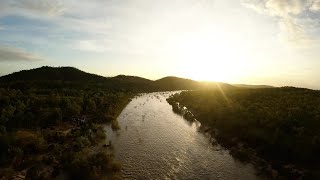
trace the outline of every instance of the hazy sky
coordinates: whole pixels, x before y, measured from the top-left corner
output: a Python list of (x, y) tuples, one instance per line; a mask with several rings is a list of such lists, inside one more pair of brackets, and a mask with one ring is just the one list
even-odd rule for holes
[(320, 0), (80, 0), (0, 0), (0, 76), (16, 71), (38, 67), (45, 65), (56, 66), (73, 66), (86, 71), (106, 76), (113, 76), (119, 74), (137, 75), (152, 79), (156, 79), (168, 75), (172, 75), (200, 80), (224, 81), (234, 83), (269, 84), (279, 86), (287, 85), (308, 87), (320, 89)]

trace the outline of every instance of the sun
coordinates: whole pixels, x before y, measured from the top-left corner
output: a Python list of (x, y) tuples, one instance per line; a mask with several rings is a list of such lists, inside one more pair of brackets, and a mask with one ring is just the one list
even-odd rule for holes
[(236, 81), (237, 76), (242, 69), (243, 65), (241, 62), (243, 55), (240, 47), (235, 44), (227, 35), (223, 36), (215, 36), (211, 34), (200, 33), (196, 33), (188, 36), (182, 37), (174, 42), (172, 47), (172, 51), (174, 55), (175, 60), (178, 62), (177, 65), (181, 75), (195, 80), (206, 81), (216, 81), (225, 82)]

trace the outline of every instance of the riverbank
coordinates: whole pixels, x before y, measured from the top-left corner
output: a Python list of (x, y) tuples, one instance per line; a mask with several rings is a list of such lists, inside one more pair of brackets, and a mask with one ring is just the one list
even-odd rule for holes
[(106, 137), (103, 127), (104, 123), (111, 123), (116, 124), (116, 119), (126, 105), (136, 93), (124, 92), (105, 91), (97, 89), (77, 90), (73, 88), (55, 89), (32, 89), (25, 92), (14, 89), (0, 89), (0, 106), (2, 110), (0, 118), (0, 179), (20, 178), (33, 179), (50, 179), (59, 177), (63, 177), (67, 179), (100, 179), (104, 177), (114, 177), (120, 169), (120, 164), (115, 161), (111, 152), (105, 147), (103, 147)]
[[(310, 126), (311, 121), (313, 123), (317, 122), (316, 117), (311, 114), (317, 112), (316, 110), (312, 111), (310, 104), (317, 104), (318, 92), (309, 90), (289, 88), (284, 89), (252, 90), (245, 89), (224, 91), (223, 95), (220, 90), (214, 91), (200, 91), (184, 92), (168, 99), (174, 111), (185, 116), (185, 112), (188, 111), (195, 116), (187, 119), (192, 119), (196, 118), (204, 127), (203, 129), (213, 135), (219, 144), (229, 149), (231, 155), (242, 161), (251, 163), (258, 169), (259, 173), (268, 175), (269, 177), (289, 179), (313, 178), (317, 177), (317, 165), (313, 163), (317, 161), (315, 154), (318, 146), (315, 140), (318, 131), (312, 129), (316, 126)], [(289, 105), (300, 110), (300, 105), (310, 110), (307, 111), (299, 111), (299, 113), (286, 109)], [(299, 122), (292, 122), (293, 118), (301, 121)], [(287, 118), (288, 114), (292, 116)], [(310, 119), (301, 119), (306, 117)]]
[(112, 154), (111, 154), (102, 148), (97, 149), (97, 147), (102, 147), (102, 142), (106, 138), (105, 133), (101, 126), (96, 124), (88, 124), (80, 126), (68, 125), (62, 126), (55, 126), (48, 129), (36, 130), (19, 130), (1, 137), (1, 140), (7, 139), (11, 139), (9, 146), (10, 152), (8, 152), (12, 159), (7, 159), (7, 163), (2, 165), (0, 172), (2, 178), (7, 179), (19, 177), (29, 179), (50, 179), (61, 176), (67, 177), (67, 179), (75, 179), (100, 178), (106, 176), (113, 176), (118, 170), (119, 172), (120, 165), (113, 160)]
[[(278, 173), (276, 170), (272, 169), (271, 164), (261, 158), (257, 157), (256, 152), (254, 149), (250, 148), (239, 142), (234, 138), (230, 140), (226, 139), (222, 136), (220, 135), (218, 130), (211, 127), (206, 124), (201, 124), (200, 128), (198, 129), (203, 133), (207, 133), (211, 135), (215, 140), (213, 143), (217, 143), (228, 149), (230, 154), (234, 157), (242, 162), (247, 163), (252, 163), (258, 171), (257, 175), (264, 175), (276, 178), (278, 177)], [(188, 121), (193, 122), (197, 121), (196, 117), (194, 116), (192, 112), (178, 102), (174, 101), (172, 97), (167, 99), (167, 101), (172, 107), (173, 112), (180, 115), (186, 119)]]

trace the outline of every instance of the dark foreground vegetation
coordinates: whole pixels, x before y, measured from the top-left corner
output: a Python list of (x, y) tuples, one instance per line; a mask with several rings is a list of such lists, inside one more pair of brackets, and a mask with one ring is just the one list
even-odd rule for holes
[(66, 87), (63, 89), (30, 89), (26, 90), (12, 89), (0, 89), (0, 155), (0, 175), (6, 179), (15, 176), (25, 177), (28, 179), (48, 179), (63, 175), (69, 179), (80, 178), (86, 179), (95, 178), (106, 175), (110, 176), (119, 169), (119, 165), (114, 162), (111, 155), (101, 148), (101, 143), (105, 138), (105, 132), (99, 124), (103, 122), (109, 122), (116, 123), (116, 118), (132, 96), (130, 93), (116, 92), (110, 92), (106, 90), (93, 89), (81, 90)]
[[(205, 90), (182, 92), (168, 99), (168, 102), (173, 105), (173, 110), (180, 113), (183, 112), (187, 119), (191, 119), (195, 118), (203, 124), (205, 131), (211, 132), (221, 144), (229, 149), (231, 154), (241, 160), (254, 163), (261, 173), (266, 173), (276, 178), (295, 179), (301, 178), (306, 179), (319, 179), (320, 171), (320, 108), (320, 91), (289, 87), (282, 88), (250, 89), (231, 88), (211, 90)], [(183, 107), (187, 107), (192, 113), (185, 113)]]
[(104, 84), (105, 78), (96, 75), (88, 74), (74, 68), (55, 68), (45, 67), (34, 70), (25, 71), (0, 78), (0, 179), (20, 178), (35, 179), (51, 179), (59, 177), (69, 179), (92, 179), (111, 178), (115, 176), (120, 167), (118, 163), (114, 161), (110, 151), (101, 145), (105, 139), (105, 133), (100, 123), (111, 123), (114, 128), (119, 128), (116, 118), (129, 101), (138, 91), (140, 83), (127, 89), (123, 84), (129, 84), (114, 81), (110, 84)]

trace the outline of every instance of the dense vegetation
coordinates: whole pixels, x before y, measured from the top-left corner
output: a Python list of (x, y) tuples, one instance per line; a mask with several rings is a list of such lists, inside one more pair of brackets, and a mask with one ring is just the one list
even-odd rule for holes
[(102, 122), (114, 120), (118, 114), (127, 103), (132, 94), (120, 92), (111, 92), (100, 90), (92, 90), (60, 89), (61, 90), (53, 89), (30, 89), (26, 91), (22, 91), (18, 89), (6, 89), (0, 88), (0, 110), (1, 108), (0, 124), (8, 129), (41, 127), (44, 128), (59, 124), (61, 122), (71, 122), (73, 117), (82, 117), (94, 122)]
[[(82, 172), (93, 177), (98, 175), (92, 173), (99, 170), (99, 168), (113, 168), (113, 162), (111, 157), (107, 154), (99, 151), (95, 153), (88, 153), (92, 147), (98, 145), (98, 140), (104, 138), (104, 131), (94, 123), (109, 122), (117, 125), (116, 118), (123, 108), (129, 101), (133, 94), (120, 92), (109, 92), (106, 90), (93, 89), (81, 90), (66, 87), (63, 89), (29, 89), (25, 91), (17, 89), (0, 89), (0, 128), (1, 132), (0, 143), (0, 166), (8, 173), (0, 173), (5, 174), (9, 177), (15, 175), (14, 171), (21, 171), (28, 169), (26, 174), (30, 179), (56, 176), (64, 172), (71, 177)], [(101, 156), (106, 159), (105, 163), (97, 159), (93, 161), (87, 159), (95, 158), (95, 156)], [(89, 168), (94, 166), (96, 166), (95, 170)], [(109, 167), (99, 167), (102, 166), (107, 166), (110, 161)], [(76, 169), (75, 166), (81, 166)]]
[(44, 67), (38, 69), (16, 73), (0, 78), (0, 179), (4, 179), (24, 177), (28, 179), (50, 179), (58, 176), (73, 179), (92, 179), (113, 176), (119, 169), (119, 165), (113, 161), (112, 155), (101, 144), (105, 138), (105, 132), (99, 124), (105, 122), (110, 122), (114, 128), (119, 128), (116, 119), (118, 115), (129, 101), (138, 91), (134, 91), (135, 88), (139, 89), (139, 85), (126, 89), (122, 82), (105, 85), (103, 83), (107, 78), (85, 73), (74, 68), (54, 68)]
[(230, 149), (230, 153), (240, 159), (246, 161), (250, 161), (263, 171), (269, 173), (275, 177), (283, 176), (289, 179), (295, 179), (300, 177), (309, 178), (319, 178), (320, 160), (320, 133), (319, 129), (320, 125), (320, 91), (289, 87), (281, 88), (252, 89), (238, 88), (230, 88), (211, 90), (203, 90), (183, 92), (168, 99), (173, 106), (176, 112), (186, 107), (192, 112), (195, 118), (207, 127), (206, 131), (213, 133), (221, 144)]

